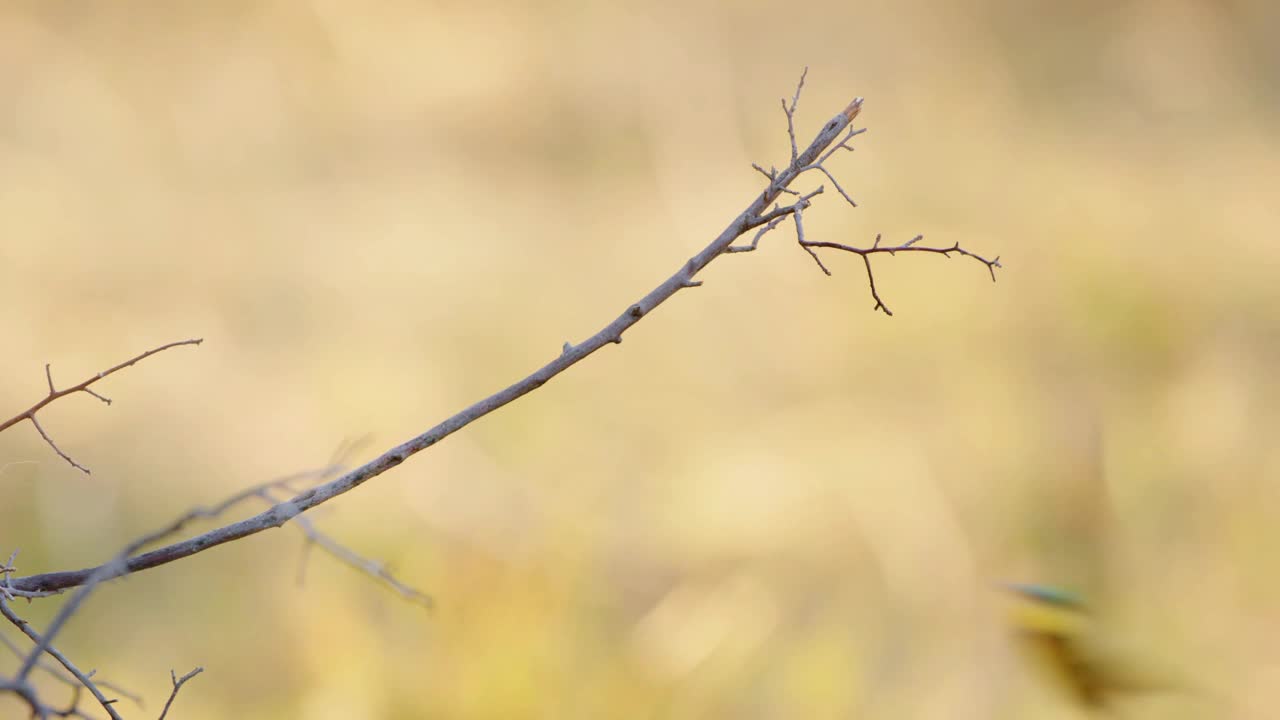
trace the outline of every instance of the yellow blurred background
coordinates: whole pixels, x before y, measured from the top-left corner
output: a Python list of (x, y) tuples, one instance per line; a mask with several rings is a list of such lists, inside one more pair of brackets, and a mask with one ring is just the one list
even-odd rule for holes
[[(1024, 669), (1006, 638), (998, 582), (1051, 582), (1104, 592), (1117, 620), (1158, 655), (1188, 666), (1212, 693), (1131, 699), (1126, 718), (1274, 718), (1280, 697), (1280, 457), (1280, 245), (1279, 9), (1268, 1), (884, 2), (355, 2), (121, 3), (8, 2), (0, 12), (0, 416), (19, 412), (44, 393), (43, 363), (64, 386), (164, 341), (203, 336), (204, 346), (167, 351), (96, 386), (115, 403), (68, 397), (39, 415), (59, 446), (94, 472), (85, 476), (54, 455), (27, 423), (0, 434), (0, 557), (18, 546), (21, 575), (98, 564), (131, 538), (252, 483), (323, 464), (342, 443), (366, 436), (360, 462), (524, 375), (597, 330), (703, 246), (761, 190), (750, 163), (784, 165), (788, 149), (779, 101), (810, 66), (797, 123), (801, 143), (857, 94), (869, 132), (832, 164), (859, 209), (829, 190), (805, 216), (810, 237), (866, 245), (877, 232), (1003, 257), (996, 285), (977, 262), (928, 256), (876, 257), (877, 284), (895, 317), (874, 313), (860, 259), (828, 253), (825, 278), (782, 227), (755, 253), (725, 257), (626, 336), (538, 391), (314, 513), (318, 525), (436, 599), (430, 614), (316, 552), (298, 583), (302, 536), (289, 526), (106, 586), (94, 595), (57, 643), (84, 667), (145, 696), (150, 718), (168, 693), (168, 669), (207, 668), (178, 696), (174, 718), (1073, 718), (1081, 715)], [(58, 600), (16, 607), (43, 628)], [(0, 696), (0, 716), (23, 712), (14, 698)]]

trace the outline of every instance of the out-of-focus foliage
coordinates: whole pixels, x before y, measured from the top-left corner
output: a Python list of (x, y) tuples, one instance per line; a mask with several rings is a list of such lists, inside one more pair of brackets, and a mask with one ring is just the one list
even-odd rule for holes
[[(182, 719), (383, 717), (1070, 718), (1077, 712), (1024, 671), (1010, 648), (995, 584), (1008, 580), (1104, 586), (1115, 616), (1158, 657), (1189, 660), (1216, 698), (1135, 700), (1127, 718), (1272, 718), (1279, 706), (1280, 508), (1280, 287), (1277, 9), (1269, 2), (983, 2), (961, 3), (747, 2), (6, 3), (0, 21), (0, 397), (13, 413), (43, 393), (42, 362), (66, 383), (168, 339), (205, 336), (201, 349), (158, 357), (102, 386), (114, 405), (72, 397), (41, 416), (61, 446), (96, 472), (86, 477), (56, 458), (27, 425), (0, 434), (0, 554), (20, 545), (24, 573), (83, 566), (188, 508), (273, 476), (322, 464), (342, 441), (372, 433), (365, 458), (528, 372), (613, 317), (717, 233), (761, 187), (749, 163), (779, 164), (788, 152), (778, 101), (811, 66), (800, 109), (802, 141), (856, 94), (869, 132), (836, 165), (859, 210), (828, 192), (805, 217), (810, 236), (866, 244), (877, 232), (1002, 255), (1007, 267), (994, 286), (980, 265), (931, 257), (877, 258), (877, 280), (896, 317), (874, 315), (859, 258), (832, 256), (829, 279), (780, 231), (758, 253), (728, 257), (614, 346), (527, 398), (316, 513), (316, 522), (437, 598), (430, 616), (316, 554), (298, 586), (299, 536), (286, 528), (102, 588), (60, 640), (86, 666), (160, 703), (172, 668), (206, 667), (177, 700)], [(21, 608), (41, 627), (55, 604)]]

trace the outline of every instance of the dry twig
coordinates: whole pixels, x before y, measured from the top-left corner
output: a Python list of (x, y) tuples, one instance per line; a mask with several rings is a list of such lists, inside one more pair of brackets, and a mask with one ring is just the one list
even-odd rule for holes
[(172, 691), (163, 708), (158, 720), (164, 720), (173, 702), (182, 686), (188, 681), (204, 671), (204, 667), (197, 667), (180, 678), (176, 677), (176, 673), (171, 669)]
[[(47, 633), (43, 636), (35, 632), (28, 622), (19, 617), (11, 608), (8, 599), (0, 597), (0, 613), (33, 641), (40, 652), (33, 651), (29, 653), (19, 673), (10, 682), (18, 686), (28, 686), (28, 677), (38, 658), (41, 653), (48, 653), (87, 689), (102, 706), (113, 720), (121, 720), (113, 706), (117, 699), (108, 699), (91, 679), (92, 673), (84, 673), (62, 653), (51, 645), (51, 634)], [(33, 711), (37, 711), (41, 706), (38, 702), (33, 706)], [(78, 702), (78, 695), (73, 700), (73, 710)]]
[[(100, 689), (106, 689), (141, 704), (140, 698), (108, 683), (92, 680), (93, 672), (83, 673), (52, 645), (53, 638), (76, 612), (91, 592), (114, 571), (118, 571), (121, 563), (140, 549), (180, 530), (188, 523), (199, 518), (216, 517), (239, 503), (256, 498), (273, 505), (281, 501), (271, 491), (282, 489), (294, 492), (293, 487), (304, 481), (316, 481), (332, 477), (343, 468), (335, 464), (320, 469), (302, 472), (247, 488), (210, 507), (197, 507), (160, 530), (133, 541), (110, 562), (98, 567), (102, 575), (87, 580), (63, 606), (43, 635), (38, 634), (6, 604), (0, 605), (0, 613), (35, 642), (35, 647), (24, 655), (4, 637), (0, 637), (22, 660), (23, 664), (10, 689), (17, 691), (24, 687), (32, 669), (38, 666), (78, 689), (81, 683), (105, 707), (112, 718), (119, 717), (112, 706), (114, 699), (107, 699)], [(345, 564), (369, 575), (406, 599), (430, 608), (433, 602), (429, 596), (399, 580), (383, 564), (362, 556), (316, 528), (308, 517), (296, 517), (297, 525), (307, 539), (307, 547), (315, 545)], [(0, 598), (6, 601), (18, 595), (29, 599), (58, 593), (42, 592), (31, 593), (13, 588), (7, 580), (0, 580)], [(44, 652), (54, 657), (75, 679), (60, 675), (57, 670), (38, 661)], [(78, 713), (78, 691), (73, 697), (67, 710), (47, 710), (52, 714), (65, 716)], [(202, 670), (198, 668), (178, 681), (166, 706), (166, 711), (181, 684)], [(0, 575), (13, 572), (16, 550), (0, 569)]]
[[(870, 256), (877, 253), (886, 253), (892, 256), (900, 252), (916, 252), (937, 254), (949, 258), (952, 253), (972, 258), (987, 266), (993, 283), (995, 280), (995, 269), (1002, 267), (999, 257), (990, 260), (962, 248), (957, 243), (945, 248), (922, 246), (915, 244), (924, 238), (920, 234), (899, 246), (880, 246), (881, 236), (877, 235), (871, 248), (859, 248), (839, 243), (820, 241), (808, 241), (798, 229), (799, 244), (811, 254), (825, 273), (831, 275), (830, 271), (823, 265), (812, 248), (828, 248), (841, 250), (859, 255), (862, 259), (866, 269), (870, 291), (875, 302), (873, 310), (880, 310), (889, 316), (893, 314), (882, 299), (877, 290), (870, 262)], [(799, 228), (799, 214), (797, 213), (797, 227)]]
[[(345, 493), (396, 466), (480, 418), (526, 395), (606, 345), (620, 343), (625, 332), (678, 291), (702, 284), (694, 277), (717, 257), (728, 252), (737, 238), (760, 227), (765, 233), (775, 221), (792, 215), (801, 231), (801, 215), (822, 188), (803, 195), (789, 189), (789, 185), (805, 172), (818, 169), (839, 149), (849, 149), (847, 142), (863, 131), (849, 126), (862, 109), (863, 101), (859, 96), (828, 121), (804, 151), (797, 152), (788, 167), (768, 173), (757, 167), (770, 181), (764, 190), (713, 241), (679, 267), (677, 271), (587, 339), (576, 344), (565, 342), (559, 355), (528, 376), (466, 408), (415, 437), (388, 450), (367, 463), (317, 487), (311, 488), (258, 514), (174, 544), (97, 567), (12, 578), (10, 591), (28, 593), (57, 591), (163, 565), (281, 525), (307, 511)], [(784, 101), (790, 135), (794, 134), (793, 118), (800, 87), (790, 106)], [(773, 205), (784, 192), (798, 197), (791, 205)], [(801, 239), (801, 246), (811, 253), (813, 247), (830, 247)], [(998, 267), (998, 260), (989, 262), (989, 267)], [(889, 252), (888, 248), (863, 251)], [(888, 309), (878, 302), (877, 309)]]
[[(798, 243), (827, 275), (831, 274), (814, 249), (838, 249), (862, 256), (876, 309), (891, 314), (875, 287), (869, 256), (876, 253), (919, 252), (965, 255), (986, 264), (993, 277), (1000, 259), (987, 260), (958, 246), (935, 248), (916, 245), (919, 237), (895, 247), (880, 247), (879, 236), (871, 248), (858, 248), (837, 243), (807, 240), (802, 215), (823, 191), (821, 186), (805, 194), (789, 186), (805, 172), (817, 171), (828, 178), (851, 207), (857, 205), (825, 165), (838, 149), (853, 151), (848, 142), (865, 130), (850, 126), (862, 108), (863, 98), (856, 98), (824, 125), (806, 149), (800, 151), (796, 140), (794, 118), (807, 70), (790, 102), (782, 101), (790, 144), (790, 163), (782, 170), (753, 165), (768, 181), (766, 188), (714, 240), (683, 264), (674, 273), (590, 337), (576, 344), (566, 342), (557, 356), (526, 377), (463, 410), (365, 464), (280, 501), (271, 491), (288, 488), (292, 479), (261, 484), (240, 493), (211, 508), (194, 509), (158, 531), (134, 540), (111, 560), (96, 567), (12, 578), (12, 561), (4, 567), (0, 584), (0, 611), (36, 643), (14, 679), (0, 679), (0, 689), (9, 689), (27, 699), (35, 714), (46, 713), (28, 686), (28, 677), (42, 654), (49, 654), (97, 698), (113, 719), (119, 716), (88, 675), (81, 672), (51, 645), (54, 638), (97, 585), (110, 579), (173, 562), (297, 519), (310, 544), (318, 545), (342, 561), (372, 575), (407, 598), (429, 605), (429, 598), (395, 579), (382, 565), (360, 557), (318, 532), (302, 514), (397, 466), (473, 422), (537, 389), (605, 345), (621, 343), (625, 332), (677, 292), (703, 284), (694, 277), (720, 255), (756, 250), (762, 237), (791, 217), (795, 225)], [(57, 398), (81, 391), (111, 402), (88, 388), (92, 383), (169, 347), (202, 342), (198, 338), (155, 348), (71, 388), (56, 390), (46, 365), (49, 394), (29, 409), (0, 425), (0, 431), (28, 418), (53, 449), (76, 468), (89, 472), (60, 450), (36, 420), (35, 413)], [(250, 497), (259, 497), (273, 504), (261, 513), (146, 553), (141, 550), (177, 532), (198, 517), (215, 517), (233, 505)], [(38, 597), (77, 587), (42, 635), (36, 633), (8, 607), (12, 597)], [(173, 689), (162, 718), (182, 685), (202, 670), (197, 668), (181, 678), (173, 677)], [(752, 229), (756, 231), (749, 244), (733, 244)], [(784, 194), (794, 199), (788, 205), (777, 202)]]
[(50, 447), (69, 464), (87, 474), (91, 471), (77, 462), (59, 448), (37, 419), (36, 413), (51, 403), (63, 397), (79, 392), (84, 392), (109, 405), (113, 401), (90, 389), (91, 385), (150, 356), (171, 348), (184, 345), (199, 345), (204, 340), (197, 338), (169, 343), (147, 351), (93, 376), (76, 385), (60, 390), (56, 389), (52, 380), (50, 364), (46, 363), (45, 368), (48, 392), (45, 397), (26, 410), (5, 421), (0, 423), (0, 432), (23, 420), (29, 420)]

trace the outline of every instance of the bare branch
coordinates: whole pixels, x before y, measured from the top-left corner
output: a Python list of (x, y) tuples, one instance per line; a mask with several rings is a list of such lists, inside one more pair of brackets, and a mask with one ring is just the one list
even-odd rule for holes
[(371, 576), (399, 594), (402, 598), (430, 609), (434, 607), (434, 602), (431, 597), (397, 579), (387, 568), (385, 563), (370, 560), (356, 553), (317, 529), (307, 516), (299, 516), (294, 520), (307, 537), (307, 544), (304, 548), (304, 552), (312, 545), (319, 547), (335, 558), (353, 568)]
[(861, 255), (866, 269), (870, 291), (875, 301), (873, 312), (876, 310), (882, 310), (888, 316), (892, 316), (892, 312), (884, 303), (877, 291), (871, 266), (867, 255)]
[(177, 677), (173, 670), (171, 670), (172, 691), (160, 715), (158, 720), (164, 720), (173, 702), (182, 686), (188, 681), (204, 671), (203, 667), (197, 667), (180, 678)]
[[(804, 69), (790, 103), (782, 99), (790, 145), (790, 163), (782, 170), (751, 165), (769, 181), (767, 187), (713, 240), (666, 279), (591, 336), (577, 344), (565, 342), (557, 356), (526, 377), (463, 410), (357, 468), (339, 474), (336, 466), (325, 469), (319, 476), (325, 481), (297, 492), (290, 484), (315, 472), (253, 486), (213, 506), (195, 508), (159, 530), (134, 540), (108, 561), (95, 567), (14, 578), (14, 555), (0, 569), (0, 612), (35, 643), (27, 655), (9, 646), (24, 659), (17, 675), (11, 679), (0, 678), (0, 690), (11, 690), (26, 700), (34, 715), (88, 716), (78, 709), (81, 686), (89, 691), (113, 719), (120, 717), (100, 688), (111, 688), (79, 670), (52, 643), (99, 583), (178, 560), (295, 520), (307, 539), (303, 557), (315, 545), (344, 563), (374, 577), (406, 599), (431, 607), (431, 598), (397, 579), (382, 563), (365, 558), (320, 532), (304, 513), (397, 466), (473, 422), (535, 390), (607, 344), (621, 343), (624, 333), (677, 292), (703, 284), (695, 276), (720, 255), (756, 250), (762, 237), (792, 216), (798, 243), (827, 275), (832, 275), (815, 249), (828, 247), (858, 254), (864, 262), (875, 307), (891, 316), (876, 287), (869, 256), (874, 253), (921, 252), (965, 255), (986, 264), (993, 280), (1000, 259), (988, 260), (956, 245), (948, 248), (918, 246), (919, 236), (897, 247), (881, 247), (879, 235), (871, 248), (859, 248), (835, 243), (807, 240), (802, 216), (823, 187), (804, 193), (788, 187), (804, 173), (815, 169), (825, 175), (851, 207), (857, 205), (824, 164), (838, 149), (852, 150), (849, 141), (866, 130), (850, 127), (862, 108), (863, 98), (855, 98), (825, 125), (805, 150), (800, 152), (795, 135), (795, 115), (808, 70)], [(86, 473), (90, 472), (61, 450), (37, 420), (36, 413), (57, 399), (82, 391), (109, 405), (111, 400), (89, 388), (97, 381), (157, 353), (176, 346), (201, 344), (202, 339), (190, 339), (157, 347), (63, 390), (56, 389), (49, 364), (45, 365), (48, 396), (0, 425), (0, 432), (22, 420), (30, 420), (46, 443), (65, 461)], [(238, 503), (257, 496), (271, 505), (261, 513), (149, 552), (143, 550), (180, 531), (197, 518), (216, 517)], [(42, 635), (36, 632), (9, 607), (13, 597), (39, 597), (78, 588), (62, 606)], [(54, 710), (40, 703), (28, 679), (37, 666), (73, 685), (72, 704), (65, 710)], [(172, 691), (159, 718), (164, 720), (182, 685), (203, 671), (199, 666), (179, 679), (171, 669)], [(42, 661), (45, 653), (55, 659), (71, 677)], [(750, 244), (733, 244), (752, 229), (756, 231)], [(782, 206), (777, 201), (784, 194), (795, 197), (793, 204)], [(284, 490), (294, 495), (282, 501), (272, 490)]]
[(74, 467), (87, 474), (91, 474), (89, 470), (75, 461), (58, 447), (40, 424), (34, 414), (29, 418), (41, 436), (52, 449), (61, 457)]
[(834, 153), (841, 149), (851, 152), (855, 149), (848, 144), (855, 136), (860, 135), (866, 132), (867, 128), (854, 128), (850, 127), (845, 137), (838, 142), (821, 155), (815, 164), (815, 166), (823, 165)]
[(832, 273), (823, 263), (819, 257), (806, 243), (801, 211), (798, 209), (794, 212), (793, 217), (796, 229), (797, 239), (800, 246), (805, 249), (817, 264), (820, 269), (829, 277)]
[(820, 164), (813, 166), (827, 176), (836, 188), (837, 190), (850, 205), (852, 207), (856, 208), (857, 204), (843, 188), (832, 174), (825, 167)]
[(74, 467), (88, 474), (89, 470), (73, 460), (57, 446), (49, 435), (37, 421), (35, 414), (49, 404), (62, 397), (79, 392), (84, 392), (110, 405), (111, 400), (89, 389), (91, 385), (150, 356), (171, 348), (184, 345), (199, 345), (204, 340), (197, 338), (169, 343), (147, 351), (97, 374), (74, 386), (61, 390), (57, 390), (52, 379), (50, 363), (45, 365), (48, 395), (26, 410), (5, 421), (0, 423), (0, 432), (23, 420), (30, 420), (47, 444), (61, 457)]
[(767, 178), (771, 183), (776, 177), (776, 167), (771, 171), (765, 171), (760, 165), (756, 163), (752, 163), (752, 167)]
[[(294, 521), (307, 539), (300, 558), (297, 581), (302, 585), (305, 575), (306, 562), (311, 547), (318, 546), (332, 557), (349, 566), (370, 576), (405, 599), (430, 609), (434, 608), (434, 601), (429, 595), (400, 581), (387, 568), (385, 563), (369, 559), (342, 544), (317, 528), (309, 517), (298, 515)], [(290, 480), (256, 486), (254, 494), (272, 506), (281, 501), (270, 492), (275, 488), (289, 489)]]
[(759, 242), (762, 236), (773, 229), (785, 219), (785, 215), (779, 215), (758, 230), (749, 245), (736, 245), (726, 248), (726, 253), (731, 253), (748, 252), (756, 250)]
[[(234, 505), (253, 497), (260, 497), (268, 488), (285, 486), (308, 474), (303, 473), (251, 487), (232, 496), (212, 508), (197, 507), (159, 530), (141, 537), (128, 544), (110, 561), (91, 570), (76, 592), (59, 610), (42, 638), (37, 639), (37, 644), (27, 656), (17, 676), (19, 680), (26, 680), (40, 654), (49, 648), (50, 643), (99, 583), (128, 573), (128, 559), (143, 548), (179, 531), (189, 523), (202, 517), (215, 517)], [(5, 588), (9, 589), (21, 583), (20, 579), (6, 581)]]
[[(150, 552), (132, 555), (137, 549), (182, 527), (192, 514), (133, 545), (129, 551), (110, 563), (80, 570), (47, 573), (12, 579), (6, 586), (16, 593), (52, 592), (78, 586), (83, 588), (114, 577), (163, 565), (281, 525), (395, 467), (480, 418), (537, 389), (588, 356), (611, 343), (619, 343), (627, 330), (680, 290), (700, 284), (693, 278), (716, 258), (727, 253), (735, 241), (745, 233), (789, 214), (796, 216), (798, 236), (804, 235), (800, 214), (822, 188), (803, 196), (787, 187), (804, 172), (811, 170), (860, 112), (864, 99), (857, 97), (826, 123), (803, 152), (797, 152), (788, 167), (765, 175), (771, 177), (769, 185), (716, 238), (643, 297), (627, 306), (619, 316), (579, 344), (565, 343), (556, 357), (523, 379), (479, 401), (363, 465), (322, 484), (303, 491), (258, 514)], [(765, 212), (786, 191), (800, 197), (794, 204)], [(788, 109), (789, 134), (794, 135), (793, 114), (799, 95), (800, 86)], [(801, 244), (828, 273), (811, 248), (834, 246), (802, 240)], [(852, 131), (841, 143), (858, 133)]]
[(0, 691), (7, 691), (15, 693), (27, 704), (31, 711), (31, 717), (43, 720), (48, 717), (50, 710), (41, 703), (37, 693), (28, 683), (19, 682), (0, 677)]
[[(11, 587), (19, 591), (52, 591), (94, 583), (182, 559), (216, 546), (280, 526), (299, 515), (350, 490), (392, 468), (484, 416), (537, 389), (565, 370), (608, 344), (621, 342), (623, 333), (675, 293), (694, 284), (694, 276), (720, 255), (743, 233), (768, 222), (761, 215), (793, 180), (835, 141), (861, 109), (862, 99), (858, 97), (823, 126), (813, 141), (787, 168), (781, 170), (767, 188), (707, 246), (679, 267), (677, 271), (592, 336), (576, 345), (568, 345), (550, 362), (523, 379), (466, 408), (419, 435), (387, 451), (375, 459), (328, 482), (305, 491), (254, 516), (156, 550), (88, 569), (40, 574), (11, 580)], [(167, 535), (186, 523), (188, 516), (156, 535)]]
[[(38, 668), (48, 674), (59, 682), (72, 688), (77, 695), (82, 686), (78, 681), (63, 670), (40, 659), (37, 664)], [(136, 694), (129, 692), (114, 684), (97, 679), (96, 684), (101, 688), (112, 692), (128, 699), (136, 704), (141, 705), (141, 698)], [(5, 635), (0, 634), (0, 642), (21, 661), (25, 657), (25, 653)], [(74, 697), (70, 707), (75, 707), (76, 703)], [(92, 673), (86, 675), (91, 677)]]
[[(238, 503), (255, 497), (274, 505), (279, 500), (271, 494), (271, 489), (284, 489), (295, 492), (290, 486), (300, 481), (331, 478), (341, 467), (336, 465), (317, 470), (298, 473), (279, 479), (246, 488), (211, 508), (197, 508), (165, 528), (131, 543), (113, 561), (101, 567), (109, 570), (142, 547), (178, 530), (187, 522), (199, 517), (215, 516)], [(364, 558), (314, 527), (309, 518), (298, 517), (298, 525), (308, 539), (307, 546), (316, 545), (344, 563), (370, 575), (408, 600), (430, 607), (432, 602), (428, 596), (398, 580), (383, 564)], [(24, 683), (32, 668), (39, 667), (51, 673), (57, 672), (38, 660), (46, 652), (56, 657), (70, 669), (74, 667), (51, 646), (53, 638), (83, 603), (87, 596), (101, 582), (101, 578), (91, 577), (68, 602), (64, 604), (43, 636), (38, 638), (16, 614), (7, 616), (37, 643), (30, 653), (21, 653), (4, 638), (0, 637), (24, 662), (15, 681)], [(0, 575), (6, 576), (15, 570), (16, 549), (6, 563), (0, 567)], [(139, 703), (138, 698), (107, 683), (98, 682), (98, 687), (110, 689)], [(78, 714), (74, 700), (68, 711), (49, 711), (61, 715)], [(2, 583), (0, 589), (6, 600), (13, 598), (13, 593), (4, 593), (6, 583)], [(91, 672), (76, 675), (87, 679), (93, 677)], [(57, 676), (65, 682), (75, 682), (68, 678)]]
[(782, 100), (782, 106), (787, 119), (788, 132), (791, 149), (791, 162), (794, 167), (798, 157), (798, 151), (794, 127), (794, 115), (798, 105), (798, 101), (807, 75), (808, 67), (806, 66), (803, 71), (789, 108), (785, 99)]
[(98, 399), (108, 406), (112, 404), (112, 400), (101, 395), (91, 389), (85, 388), (84, 392)]
[(995, 279), (994, 269), (1003, 267), (998, 256), (991, 260), (962, 248), (956, 243), (949, 247), (935, 247), (921, 246), (917, 244), (924, 236), (918, 235), (898, 246), (880, 246), (881, 237), (878, 233), (871, 248), (860, 248), (839, 243), (820, 241), (810, 241), (801, 237), (798, 242), (816, 258), (813, 248), (827, 248), (840, 250), (861, 256), (867, 272), (869, 287), (875, 303), (873, 310), (880, 310), (890, 317), (892, 313), (877, 291), (870, 261), (870, 255), (880, 253), (895, 255), (900, 252), (914, 252), (938, 254), (948, 258), (953, 253), (974, 259), (986, 266), (994, 283)]
[[(32, 629), (28, 623), (14, 613), (7, 598), (0, 597), (0, 613), (33, 641), (40, 653), (47, 653), (56, 660), (90, 692), (113, 720), (120, 720), (120, 716), (112, 706), (117, 700), (107, 699), (87, 674), (81, 671), (64, 655), (48, 642), (48, 635), (42, 637)], [(34, 666), (33, 655), (39, 657), (34, 650), (28, 657), (14, 682), (25, 685), (30, 671), (28, 663)]]

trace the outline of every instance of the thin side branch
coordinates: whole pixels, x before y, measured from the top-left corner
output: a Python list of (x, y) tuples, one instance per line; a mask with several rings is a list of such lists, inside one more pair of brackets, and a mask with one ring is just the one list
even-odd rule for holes
[[(234, 505), (253, 497), (261, 497), (269, 488), (284, 486), (307, 474), (294, 476), (261, 484), (239, 492), (211, 508), (199, 507), (190, 511), (159, 530), (143, 536), (126, 545), (112, 560), (93, 569), (78, 587), (77, 591), (63, 604), (42, 637), (31, 636), (37, 643), (26, 657), (17, 675), (17, 680), (26, 681), (42, 652), (52, 651), (51, 644), (55, 637), (98, 585), (108, 579), (129, 573), (127, 560), (142, 549), (178, 532), (188, 524), (200, 518), (215, 517)], [(5, 579), (3, 596), (22, 593), (26, 590), (20, 587), (21, 580)]]
[(51, 403), (63, 397), (79, 392), (84, 392), (109, 405), (112, 401), (88, 388), (95, 383), (150, 356), (171, 348), (184, 345), (199, 345), (204, 339), (196, 338), (166, 344), (147, 351), (93, 376), (76, 385), (57, 391), (52, 378), (50, 363), (45, 365), (48, 394), (42, 399), (26, 410), (0, 423), (0, 432), (23, 420), (30, 420), (47, 444), (61, 457), (74, 467), (87, 474), (91, 473), (89, 469), (76, 462), (67, 454), (60, 449), (36, 419), (36, 413)]
[(799, 97), (802, 91), (807, 74), (808, 68), (807, 65), (803, 70), (791, 103), (789, 108), (785, 99), (782, 100), (782, 107), (786, 116), (791, 150), (791, 162), (794, 167), (798, 157), (798, 151), (794, 127), (794, 116), (797, 109)]
[[(318, 529), (308, 516), (301, 515), (293, 519), (306, 538), (298, 576), (301, 583), (305, 570), (305, 561), (312, 546), (319, 547), (332, 557), (358, 571), (368, 575), (395, 592), (406, 600), (430, 609), (434, 608), (434, 600), (428, 595), (398, 579), (387, 567), (385, 563), (369, 559), (357, 553)], [(272, 504), (277, 500), (264, 491), (263, 498)]]
[(33, 413), (29, 419), (42, 437), (55, 453), (61, 457), (75, 468), (87, 474), (91, 474), (89, 469), (81, 465), (60, 449), (41, 425)]
[[(78, 694), (82, 687), (78, 681), (61, 669), (42, 660), (37, 663), (37, 667), (61, 683), (73, 689), (73, 693)], [(97, 680), (96, 684), (101, 688), (123, 697), (138, 705), (141, 705), (141, 698), (137, 695), (109, 682)], [(21, 661), (25, 657), (25, 653), (5, 635), (0, 634), (0, 642)], [(73, 696), (70, 706), (75, 707), (77, 698)]]
[(4, 678), (0, 678), (0, 691), (14, 692), (29, 707), (31, 712), (30, 717), (44, 720), (49, 717), (50, 709), (43, 705), (34, 689), (27, 683), (20, 683)]
[[(881, 237), (878, 233), (871, 248), (860, 248), (840, 243), (821, 241), (809, 241), (800, 236), (799, 243), (818, 261), (814, 248), (825, 248), (841, 250), (861, 256), (866, 269), (870, 291), (875, 302), (873, 310), (880, 310), (889, 316), (893, 314), (878, 293), (870, 261), (870, 256), (879, 253), (886, 253), (892, 256), (900, 252), (914, 252), (938, 254), (949, 258), (952, 253), (971, 258), (985, 265), (989, 271), (991, 279), (995, 282), (995, 269), (1003, 267), (998, 256), (991, 260), (960, 247), (957, 242), (950, 247), (932, 247), (916, 245), (923, 239), (923, 235), (918, 235), (899, 246), (880, 246)], [(827, 274), (831, 274), (819, 260), (819, 264)]]
[(831, 272), (825, 265), (817, 254), (806, 243), (803, 221), (801, 212), (798, 211), (793, 214), (793, 219), (795, 224), (797, 240), (799, 245), (806, 250), (818, 266), (827, 276), (831, 276)]
[(164, 720), (181, 687), (187, 682), (203, 671), (203, 667), (197, 667), (180, 678), (176, 677), (176, 673), (171, 669), (172, 691), (164, 706), (158, 720)]
[[(40, 653), (47, 653), (52, 657), (87, 689), (102, 706), (113, 720), (120, 720), (120, 716), (113, 707), (116, 699), (107, 699), (88, 674), (83, 672), (63, 654), (48, 642), (49, 634), (42, 637), (31, 628), (28, 622), (17, 616), (10, 606), (8, 599), (0, 597), (0, 613), (33, 641)], [(23, 669), (15, 678), (13, 682), (25, 685), (30, 671), (25, 661)], [(33, 667), (35, 662), (30, 658), (39, 656), (34, 652), (27, 657)]]
[[(299, 482), (333, 477), (341, 467), (334, 465), (318, 470), (303, 472), (247, 488), (231, 496), (214, 506), (194, 509), (161, 530), (132, 542), (110, 562), (103, 565), (101, 576), (89, 578), (61, 608), (44, 634), (40, 637), (6, 605), (3, 613), (37, 644), (30, 652), (23, 654), (4, 637), (0, 637), (23, 660), (14, 687), (24, 684), (33, 668), (40, 667), (78, 688), (75, 680), (57, 674), (56, 670), (39, 661), (42, 654), (47, 653), (56, 658), (75, 675), (76, 680), (92, 678), (93, 673), (78, 673), (72, 664), (51, 645), (53, 639), (82, 605), (86, 598), (111, 572), (119, 570), (125, 560), (143, 547), (180, 530), (186, 523), (199, 518), (217, 516), (231, 507), (248, 499), (258, 498), (274, 506), (279, 500), (270, 493), (277, 488), (294, 492), (290, 487)], [(359, 555), (316, 528), (307, 517), (297, 517), (299, 528), (307, 538), (308, 546), (315, 545), (345, 564), (369, 575), (407, 599), (431, 608), (432, 602), (430, 597), (400, 581), (382, 564)], [(7, 601), (18, 595), (30, 597), (35, 594), (12, 588), (8, 575), (14, 572), (15, 551), (0, 568), (0, 597)], [(85, 685), (97, 698), (103, 695), (97, 688), (109, 689), (138, 703), (140, 699), (108, 683), (98, 682), (96, 688)], [(77, 707), (74, 697), (68, 711), (51, 710), (52, 714), (69, 715)]]

